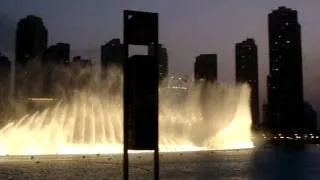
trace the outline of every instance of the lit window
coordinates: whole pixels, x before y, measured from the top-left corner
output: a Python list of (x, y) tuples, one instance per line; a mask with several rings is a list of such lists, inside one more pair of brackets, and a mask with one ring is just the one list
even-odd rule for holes
[(277, 45), (279, 43), (276, 41), (273, 43)]
[(286, 22), (285, 25), (288, 26), (289, 24), (290, 23)]
[(278, 38), (281, 38), (283, 36), (279, 35), (278, 34)]
[(286, 43), (288, 44), (292, 41), (287, 40)]

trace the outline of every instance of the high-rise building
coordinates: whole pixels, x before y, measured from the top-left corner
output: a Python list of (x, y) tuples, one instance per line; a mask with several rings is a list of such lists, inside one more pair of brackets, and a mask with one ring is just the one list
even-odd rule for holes
[(73, 76), (77, 78), (72, 78), (72, 82), (73, 88), (79, 89), (80, 88), (89, 88), (88, 86), (90, 82), (92, 75), (92, 71), (93, 65), (91, 60), (90, 59), (86, 59), (80, 56), (76, 56), (71, 59), (73, 59), (71, 63), (72, 71)]
[(58, 64), (62, 64), (69, 63), (70, 59), (70, 44), (64, 43), (58, 43), (56, 44), (51, 46), (44, 52), (43, 61), (46, 62), (50, 62)]
[(266, 124), (271, 131), (298, 131), (304, 129), (303, 116), (303, 85), (301, 39), (301, 29), (298, 20), (298, 14), (296, 10), (284, 7), (280, 7), (269, 14), (268, 18), (269, 40), (269, 55), (270, 59), (269, 66), (269, 74), (267, 79), (268, 87), (268, 116)]
[(11, 61), (5, 56), (0, 53), (0, 118), (4, 118), (2, 117), (10, 114), (11, 115), (12, 115), (12, 111), (10, 111), (10, 106), (11, 108), (9, 101), (11, 85), (11, 75)]
[[(159, 60), (159, 67), (158, 65), (159, 71), (159, 76), (160, 80), (161, 80), (167, 77), (168, 73), (168, 58), (167, 49), (162, 46), (162, 44), (159, 44), (158, 47), (158, 51), (159, 57), (158, 62)], [(154, 48), (152, 44), (148, 46), (148, 55), (153, 55), (154, 53)]]
[(254, 39), (248, 39), (244, 41), (236, 44), (235, 54), (236, 60), (236, 65), (235, 69), (236, 73), (236, 82), (239, 83), (246, 83), (250, 86), (251, 90), (250, 103), (251, 107), (252, 121), (252, 126), (253, 130), (258, 128), (260, 123), (259, 112), (259, 91), (258, 68), (258, 62), (257, 47), (255, 43)]
[(101, 64), (102, 68), (107, 68), (111, 66), (112, 65), (116, 65), (122, 68), (124, 61), (124, 46), (125, 45), (121, 44), (120, 39), (112, 39), (112, 40), (101, 46)]
[(20, 96), (21, 95), (29, 97), (30, 96), (32, 97), (41, 95), (39, 86), (43, 85), (38, 83), (41, 82), (41, 74), (39, 74), (39, 69), (37, 70), (34, 68), (39, 68), (38, 65), (40, 64), (42, 56), (44, 52), (47, 48), (48, 37), (48, 33), (46, 28), (41, 18), (37, 17), (38, 16), (29, 15), (18, 22), (17, 26), (15, 44), (16, 48), (15, 51), (16, 55), (15, 66), (15, 94)]
[(48, 33), (46, 28), (41, 18), (37, 17), (38, 16), (29, 15), (18, 22), (16, 33), (16, 63), (21, 64), (26, 64), (30, 59), (40, 55), (47, 49), (48, 37)]
[(70, 64), (70, 45), (65, 43), (58, 43), (54, 45), (52, 45), (43, 53), (42, 60), (43, 62), (41, 72), (42, 70), (43, 84), (43, 96), (49, 97), (55, 95), (55, 91), (56, 87), (61, 86), (60, 84), (66, 79), (64, 71), (64, 66), (69, 66)]
[(0, 53), (0, 101), (1, 101), (3, 97), (7, 97), (9, 94), (10, 90), (10, 86), (11, 62), (8, 58)]
[(310, 133), (315, 132), (316, 132), (317, 128), (317, 113), (309, 102), (304, 102), (304, 116), (305, 126), (306, 130), (310, 132)]
[(215, 54), (202, 54), (198, 56), (197, 55), (196, 60), (194, 66), (194, 73), (195, 81), (198, 82), (199, 80), (203, 80), (211, 82), (213, 82), (217, 81), (217, 72), (218, 74), (217, 65), (217, 55)]

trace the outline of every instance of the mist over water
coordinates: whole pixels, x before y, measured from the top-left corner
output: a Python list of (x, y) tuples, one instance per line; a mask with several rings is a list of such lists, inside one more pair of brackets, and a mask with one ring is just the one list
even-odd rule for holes
[[(65, 154), (122, 153), (123, 134), (122, 130), (123, 118), (122, 79), (122, 72), (116, 68), (112, 68), (103, 75), (107, 78), (101, 78), (100, 73), (94, 70), (90, 70), (90, 76), (84, 72), (76, 73), (70, 73), (55, 77), (62, 77), (64, 83), (54, 85), (59, 90), (60, 94), (55, 96), (57, 100), (55, 104), (45, 109), (26, 114), (19, 118), (5, 121), (9, 122), (0, 131), (0, 155)], [(221, 85), (200, 83), (195, 85), (190, 79), (184, 87), (176, 87), (168, 86), (168, 79), (162, 82), (159, 88), (159, 141), (160, 151), (176, 151), (215, 150), (249, 148), (253, 147), (250, 134), (251, 116), (249, 102), (250, 88), (246, 85)], [(71, 84), (78, 84), (76, 88), (65, 88)], [(68, 71), (61, 71), (62, 75)]]

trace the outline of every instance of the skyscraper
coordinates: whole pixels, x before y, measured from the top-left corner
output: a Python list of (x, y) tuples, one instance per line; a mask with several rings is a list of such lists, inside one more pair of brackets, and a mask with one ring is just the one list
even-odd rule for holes
[(306, 130), (311, 133), (315, 132), (317, 129), (317, 113), (313, 107), (309, 102), (304, 102), (304, 118), (305, 124), (304, 122)]
[(197, 55), (196, 60), (194, 66), (194, 73), (195, 81), (198, 82), (199, 80), (203, 80), (211, 82), (213, 82), (217, 81), (217, 55), (215, 54), (202, 54), (198, 56)]
[(11, 65), (11, 61), (5, 56), (0, 53), (0, 101), (2, 101), (5, 96), (6, 98), (9, 94), (10, 90), (10, 83)]
[(70, 44), (64, 43), (57, 43), (57, 44), (50, 46), (44, 53), (44, 55), (43, 60), (46, 62), (50, 62), (60, 64), (64, 64), (69, 62), (70, 60)]
[(268, 115), (266, 124), (268, 128), (274, 131), (292, 131), (304, 129), (303, 116), (303, 90), (301, 40), (301, 29), (299, 24), (297, 11), (284, 7), (280, 7), (276, 10), (272, 11), (268, 17), (269, 39), (269, 58), (270, 56), (269, 74), (267, 79), (268, 87)]
[(42, 60), (43, 62), (41, 70), (44, 73), (42, 74), (43, 80), (43, 96), (48, 97), (55, 95), (55, 91), (57, 86), (62, 86), (61, 83), (65, 80), (66, 80), (65, 74), (63, 70), (65, 65), (70, 65), (70, 44), (64, 43), (58, 43), (50, 46), (43, 54)]
[(30, 60), (28, 59), (33, 58), (39, 55), (45, 51), (47, 47), (48, 37), (48, 33), (46, 28), (41, 18), (37, 17), (37, 16), (30, 15), (18, 21), (18, 24), (16, 32), (16, 63), (21, 64), (25, 64)]
[(10, 108), (9, 98), (11, 86), (10, 80), (11, 68), (11, 61), (5, 56), (0, 53), (0, 119), (4, 117), (2, 116), (9, 115), (8, 113), (9, 113), (13, 112), (9, 110)]
[(235, 54), (236, 60), (236, 65), (235, 69), (236, 73), (236, 82), (239, 83), (246, 83), (250, 86), (251, 90), (251, 95), (250, 100), (252, 119), (252, 126), (253, 130), (258, 128), (260, 123), (259, 119), (259, 91), (258, 68), (258, 64), (257, 47), (255, 43), (254, 39), (248, 39), (244, 41), (236, 44)]
[[(160, 80), (161, 80), (167, 77), (168, 73), (168, 58), (167, 49), (162, 46), (162, 44), (159, 44), (158, 46), (159, 62), (159, 67), (158, 65), (159, 71), (159, 76)], [(148, 46), (148, 53), (149, 55), (153, 55), (154, 54), (153, 50), (153, 46), (152, 44)]]
[(122, 68), (124, 61), (124, 47), (122, 43), (121, 45), (120, 39), (112, 39), (112, 40), (101, 46), (101, 64), (102, 68), (107, 68), (111, 66), (112, 65), (116, 65)]
[[(15, 94), (25, 95), (34, 97), (33, 96), (41, 94), (38, 87), (41, 85), (39, 83), (41, 78), (37, 70), (33, 69), (41, 62), (41, 58), (43, 54), (47, 47), (48, 37), (48, 33), (46, 28), (41, 18), (37, 17), (38, 16), (29, 15), (18, 22), (16, 33), (16, 41), (15, 45), (16, 47), (15, 54), (16, 52), (15, 71)], [(33, 63), (30, 63), (33, 58)], [(37, 85), (34, 84), (37, 83)]]

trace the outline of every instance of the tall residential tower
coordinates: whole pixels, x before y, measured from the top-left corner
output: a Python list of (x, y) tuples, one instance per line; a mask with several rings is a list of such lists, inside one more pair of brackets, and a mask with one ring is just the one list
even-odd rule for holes
[(304, 129), (303, 116), (304, 103), (303, 96), (303, 82), (302, 63), (301, 40), (301, 29), (298, 20), (298, 15), (297, 11), (284, 7), (280, 7), (269, 14), (268, 18), (269, 40), (269, 55), (270, 59), (269, 66), (269, 74), (267, 79), (268, 89), (268, 115), (265, 123), (268, 128), (273, 131), (298, 131)]
[(239, 83), (246, 83), (250, 86), (251, 90), (250, 102), (252, 119), (252, 128), (255, 129), (259, 128), (260, 121), (259, 120), (259, 91), (258, 68), (258, 62), (257, 47), (255, 43), (254, 39), (248, 39), (246, 40), (236, 44), (235, 54), (236, 60), (236, 65), (235, 69), (236, 75), (236, 82)]
[(210, 82), (216, 82), (217, 80), (218, 71), (217, 64), (217, 55), (215, 54), (200, 54), (200, 55), (196, 57), (196, 60), (194, 66), (194, 77), (196, 82), (200, 80), (204, 80)]

